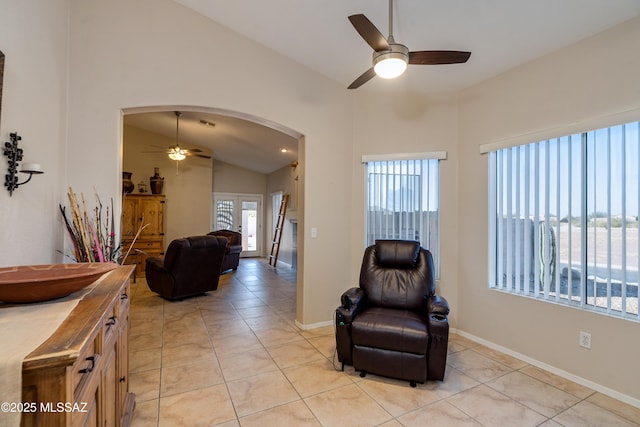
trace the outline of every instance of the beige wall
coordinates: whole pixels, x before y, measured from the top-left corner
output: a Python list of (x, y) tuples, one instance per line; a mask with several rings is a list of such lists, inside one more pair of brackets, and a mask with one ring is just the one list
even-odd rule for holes
[(165, 214), (165, 234), (164, 243), (166, 248), (172, 240), (183, 237), (205, 234), (210, 231), (211, 206), (211, 189), (212, 161), (204, 158), (190, 157), (176, 165), (162, 150), (155, 147), (168, 147), (175, 144), (175, 139), (171, 138), (138, 128), (125, 126), (123, 130), (123, 171), (132, 172), (132, 180), (136, 186), (135, 193), (138, 189), (138, 183), (143, 180), (147, 185), (147, 191), (150, 192), (149, 179), (154, 173), (154, 168), (158, 166), (160, 175), (164, 177), (163, 193), (166, 197)]
[(267, 175), (230, 164), (225, 162), (214, 160), (213, 167), (213, 192), (247, 194), (258, 194), (265, 195), (267, 186)]
[[(508, 72), (462, 93), (460, 107), (459, 187), (450, 190), (458, 192), (460, 218), (458, 230), (458, 310), (457, 328), (556, 368), (610, 388), (640, 400), (639, 376), (635, 367), (640, 359), (640, 324), (493, 291), (488, 289), (487, 230), (487, 157), (478, 153), (480, 144), (534, 132), (567, 134), (564, 130), (575, 122), (601, 121), (602, 117), (640, 106), (640, 56), (630, 53), (640, 51), (640, 18)], [(586, 350), (578, 346), (579, 330), (592, 333), (592, 350)]]
[[(457, 308), (458, 216), (458, 202), (457, 183), (459, 154), (457, 146), (458, 134), (458, 109), (456, 96), (452, 94), (426, 97), (408, 94), (394, 95), (371, 94), (363, 92), (357, 96), (355, 106), (353, 154), (351, 166), (352, 170), (351, 239), (353, 243), (350, 281), (344, 281), (344, 288), (356, 286), (365, 242), (364, 227), (364, 167), (361, 161), (362, 155), (400, 153), (415, 153), (439, 151), (445, 151), (449, 154), (446, 160), (441, 161), (441, 191), (440, 198), (441, 220), (441, 241), (440, 245), (441, 267), (441, 278), (437, 284), (437, 291), (446, 298), (454, 308), (450, 320), (455, 327), (459, 314)], [(336, 215), (336, 220), (340, 220), (340, 216)]]
[[(9, 140), (10, 132), (17, 132), (22, 138), (18, 145), (24, 150), (23, 162), (40, 163), (46, 174), (34, 177), (30, 183), (16, 189), (11, 197), (4, 186), (4, 178), (7, 168), (7, 158), (0, 154), (0, 266), (60, 262), (63, 258), (57, 251), (64, 251), (62, 223), (60, 219), (59, 203), (66, 204), (65, 167), (67, 64), (68, 9), (66, 0), (26, 0), (20, 1), (3, 2), (0, 14), (0, 49), (5, 55), (4, 77), (0, 124), (0, 145)], [(93, 191), (89, 186), (87, 194), (93, 201)], [(26, 180), (26, 175), (19, 173), (19, 182)]]

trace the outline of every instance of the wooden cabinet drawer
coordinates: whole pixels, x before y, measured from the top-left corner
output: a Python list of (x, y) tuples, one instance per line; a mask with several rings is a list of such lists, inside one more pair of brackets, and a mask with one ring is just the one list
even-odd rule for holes
[(162, 241), (139, 241), (134, 245), (134, 249), (138, 249), (144, 252), (155, 251), (159, 251), (161, 252), (163, 248), (163, 244)]
[(100, 356), (98, 342), (99, 336), (91, 340), (81, 351), (76, 361), (71, 368), (71, 381), (74, 392), (74, 396), (78, 396), (80, 392), (91, 379), (94, 372), (98, 367), (99, 359)]

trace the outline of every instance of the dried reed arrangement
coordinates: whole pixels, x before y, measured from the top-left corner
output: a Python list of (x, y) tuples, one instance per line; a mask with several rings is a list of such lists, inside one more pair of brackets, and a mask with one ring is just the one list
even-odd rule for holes
[(67, 194), (69, 202), (69, 216), (64, 206), (60, 205), (60, 210), (67, 230), (73, 245), (76, 262), (113, 262), (123, 264), (130, 251), (133, 244), (147, 225), (141, 225), (129, 249), (125, 255), (121, 256), (122, 248), (121, 243), (116, 243), (115, 226), (112, 198), (110, 205), (106, 207), (106, 213), (103, 217), (103, 204), (94, 188), (96, 205), (91, 211), (87, 210), (84, 194), (80, 192), (80, 203), (71, 186)]

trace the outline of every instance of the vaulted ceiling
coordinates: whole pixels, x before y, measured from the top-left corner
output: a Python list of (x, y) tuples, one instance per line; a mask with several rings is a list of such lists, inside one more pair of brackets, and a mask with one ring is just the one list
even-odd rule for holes
[[(395, 0), (393, 32), (396, 42), (404, 44), (411, 50), (460, 50), (473, 52), (466, 64), (420, 66), (410, 65), (405, 74), (393, 81), (375, 77), (356, 91), (432, 93), (458, 91), (640, 15), (640, 0)], [(208, 18), (320, 73), (346, 87), (372, 65), (372, 50), (356, 32), (347, 17), (353, 14), (365, 14), (386, 37), (389, 29), (388, 20), (389, 6), (387, 0), (326, 0), (318, 1), (286, 0), (173, 0)], [(212, 150), (214, 158), (266, 173), (284, 166), (297, 156), (296, 139), (270, 128), (236, 118), (201, 113), (192, 115), (186, 111), (181, 139)], [(175, 116), (170, 112), (125, 117), (125, 124), (140, 127), (170, 136), (175, 135)], [(212, 130), (200, 124), (200, 119), (217, 124)], [(289, 153), (283, 156), (279, 148), (289, 148)]]
[[(425, 66), (410, 66), (406, 73), (396, 80), (375, 79), (357, 90), (397, 90), (417, 92), (456, 91), (480, 82), (514, 67), (595, 34), (640, 14), (640, 0), (394, 0), (393, 33), (396, 41), (405, 45), (411, 50), (465, 50), (473, 53), (465, 65)], [(388, 35), (388, 0), (233, 0), (174, 0), (179, 3), (332, 79), (346, 87), (358, 76), (371, 66), (371, 49), (356, 32), (347, 17), (353, 14), (364, 14), (384, 36)]]

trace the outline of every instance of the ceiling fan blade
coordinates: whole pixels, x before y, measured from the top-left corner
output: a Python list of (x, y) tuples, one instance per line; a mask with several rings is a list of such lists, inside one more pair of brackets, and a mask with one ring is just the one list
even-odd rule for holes
[(367, 43), (377, 52), (387, 50), (389, 49), (389, 45), (386, 39), (369, 19), (363, 14), (356, 14), (348, 17), (348, 18), (356, 30)]
[(198, 157), (207, 159), (211, 159), (211, 156), (206, 155), (202, 154), (194, 154), (195, 157)]
[(198, 153), (202, 152), (202, 150), (197, 148), (185, 148), (184, 150), (194, 153)]
[(354, 89), (358, 88), (368, 81), (373, 78), (376, 74), (373, 67), (366, 71), (355, 80), (354, 80), (348, 88), (349, 89)]
[(466, 63), (472, 52), (457, 51), (431, 50), (433, 51), (421, 51), (409, 52), (409, 64), (420, 65), (438, 65), (445, 64)]

